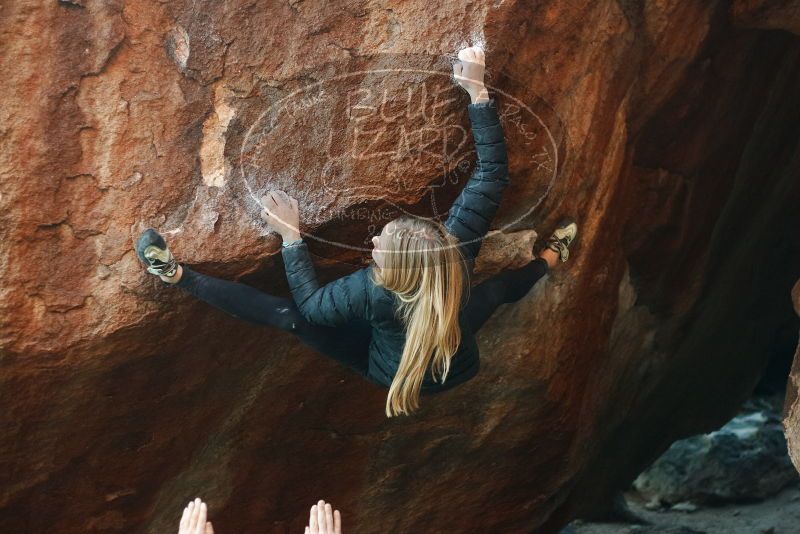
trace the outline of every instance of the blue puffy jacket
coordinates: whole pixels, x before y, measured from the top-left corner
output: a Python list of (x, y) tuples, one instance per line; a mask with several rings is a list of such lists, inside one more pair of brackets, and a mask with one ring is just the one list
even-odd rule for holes
[[(405, 328), (395, 315), (397, 304), (396, 294), (372, 282), (370, 275), (372, 265), (320, 287), (306, 244), (283, 248), (282, 253), (289, 285), (296, 304), (303, 315), (310, 323), (332, 327), (341, 326), (351, 321), (362, 320), (369, 322), (372, 330), (367, 378), (386, 387), (390, 386), (399, 366), (405, 342)], [(467, 184), (451, 208), (445, 226), (461, 243), (460, 248), (468, 264), (467, 271), (471, 272), (482, 241), (500, 204), (502, 193), (508, 183), (508, 162), (503, 130), (499, 120), (495, 100), (470, 105), (468, 109), (477, 155), (477, 165)], [(461, 318), (462, 342), (451, 362), (450, 371), (444, 384), (434, 382), (429, 368), (422, 387), (423, 394), (440, 391), (464, 382), (476, 375), (479, 369), (479, 356), (474, 334)]]

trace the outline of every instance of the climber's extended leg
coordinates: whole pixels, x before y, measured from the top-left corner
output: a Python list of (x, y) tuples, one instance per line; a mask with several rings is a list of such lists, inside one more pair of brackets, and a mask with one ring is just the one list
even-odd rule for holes
[(174, 285), (182, 289), (197, 298), (239, 319), (255, 324), (275, 327), (288, 332), (296, 331), (304, 320), (291, 299), (278, 297), (265, 293), (245, 284), (212, 277), (195, 271), (182, 265), (182, 274), (180, 278)]
[(159, 276), (163, 281), (180, 288), (197, 298), (235, 317), (254, 324), (270, 326), (292, 333), (307, 345), (364, 375), (367, 371), (368, 353), (371, 331), (368, 324), (353, 323), (341, 328), (334, 328), (312, 325), (305, 320), (292, 299), (273, 296), (250, 286), (205, 275), (175, 262), (162, 237), (153, 230), (147, 230), (140, 238), (136, 245), (137, 254), (150, 272)]
[(363, 375), (367, 374), (368, 354), (368, 347), (371, 335), (371, 330), (368, 324), (352, 323), (340, 328), (335, 328), (313, 325), (306, 321), (291, 298), (284, 298), (270, 295), (245, 284), (220, 279), (202, 274), (184, 266), (181, 278), (175, 285), (207, 303), (233, 316), (251, 323), (275, 327), (295, 335), (305, 344), (351, 368)]
[(493, 276), (479, 284), (470, 290), (469, 298), (464, 310), (463, 315), (473, 332), (477, 332), (500, 305), (515, 302), (519, 300), (526, 295), (536, 282), (549, 272), (548, 261), (544, 258), (538, 257), (524, 267), (514, 270), (505, 271)]
[(558, 260), (565, 262), (569, 256), (569, 247), (577, 235), (577, 224), (570, 218), (563, 218), (558, 224), (556, 229), (547, 240), (546, 247), (540, 252), (538, 257), (522, 268), (503, 272), (488, 279), (470, 290), (469, 299), (463, 313), (473, 332), (477, 332), (489, 318), (499, 305), (518, 301), (529, 292), (535, 283), (556, 266)]

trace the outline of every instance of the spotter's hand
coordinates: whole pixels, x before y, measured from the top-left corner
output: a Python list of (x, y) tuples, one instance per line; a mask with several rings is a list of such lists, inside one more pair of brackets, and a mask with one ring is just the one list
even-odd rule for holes
[(284, 241), (292, 241), (300, 238), (299, 223), (299, 212), (297, 200), (291, 197), (283, 191), (276, 190), (272, 191), (262, 198), (262, 207), (264, 208), (261, 215), (265, 222), (281, 235)]
[(309, 523), (305, 528), (304, 534), (341, 534), (342, 532), (340, 511), (333, 509), (330, 503), (321, 500), (315, 505), (311, 507), (309, 519)]
[(207, 505), (201, 499), (197, 498), (186, 506), (179, 524), (179, 534), (214, 534), (212, 523), (207, 521)]

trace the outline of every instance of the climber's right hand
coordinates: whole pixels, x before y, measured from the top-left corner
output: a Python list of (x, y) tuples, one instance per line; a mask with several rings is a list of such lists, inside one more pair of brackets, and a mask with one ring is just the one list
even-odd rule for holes
[(488, 101), (488, 92), (485, 87), (484, 81), (485, 67), (485, 58), (484, 51), (478, 46), (464, 48), (458, 52), (458, 61), (453, 64), (453, 76), (457, 83), (469, 93), (473, 104)]

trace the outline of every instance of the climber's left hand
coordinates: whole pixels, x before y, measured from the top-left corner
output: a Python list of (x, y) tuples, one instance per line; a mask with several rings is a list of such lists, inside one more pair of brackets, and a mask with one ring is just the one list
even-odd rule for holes
[(299, 210), (297, 200), (283, 191), (277, 190), (271, 192), (262, 198), (262, 218), (277, 232), (281, 235), (284, 241), (293, 241), (300, 238), (299, 223)]

